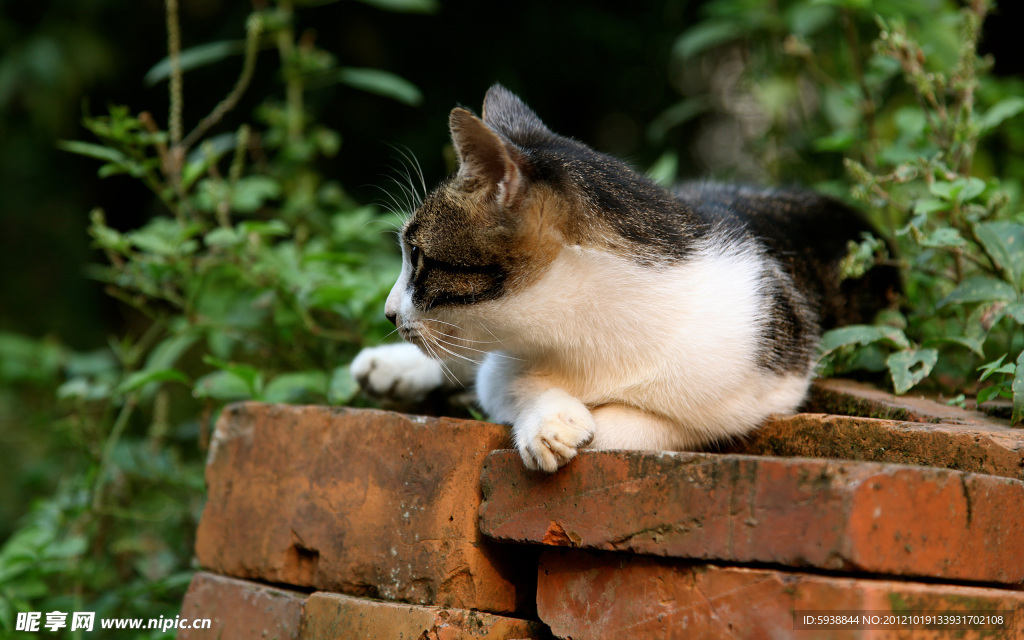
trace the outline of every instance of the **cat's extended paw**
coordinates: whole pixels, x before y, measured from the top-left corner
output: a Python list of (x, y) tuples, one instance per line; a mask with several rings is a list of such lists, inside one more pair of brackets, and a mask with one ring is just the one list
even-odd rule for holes
[(422, 402), (430, 392), (443, 386), (445, 381), (440, 363), (423, 354), (416, 346), (408, 343), (399, 343), (363, 349), (351, 363), (350, 370), (353, 377), (365, 393), (376, 399), (399, 405), (409, 405)]
[(589, 410), (578, 400), (559, 390), (549, 390), (529, 409), (523, 413), (513, 427), (514, 440), (527, 468), (553, 472), (568, 463), (577, 453), (578, 449), (588, 444), (593, 438), (595, 431), (595, 422)]

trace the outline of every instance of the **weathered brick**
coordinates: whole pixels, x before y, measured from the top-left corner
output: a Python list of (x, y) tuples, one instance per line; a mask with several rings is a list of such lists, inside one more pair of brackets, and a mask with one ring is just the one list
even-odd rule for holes
[[(671, 559), (553, 549), (542, 554), (538, 580), (538, 614), (556, 636), (576, 640), (603, 640), (612, 638), (647, 639), (788, 638), (862, 640), (888, 638), (1019, 638), (1024, 626), (1024, 593), (999, 589), (802, 574), (763, 569), (695, 565)], [(1012, 626), (984, 635), (970, 631), (962, 625), (949, 627), (944, 631), (906, 630), (795, 630), (794, 612), (809, 610), (828, 612), (993, 611), (1012, 612)]]
[(194, 575), (182, 605), (181, 617), (190, 621), (197, 619), (210, 619), (212, 623), (210, 629), (180, 629), (177, 634), (178, 640), (218, 640), (222, 639), (243, 640), (295, 640), (299, 638), (300, 621), (306, 596), (301, 593), (236, 579), (200, 572)]
[(370, 600), (328, 593), (314, 593), (308, 601), (300, 635), (301, 640), (452, 640), (487, 639), (491, 640), (538, 639), (551, 637), (543, 626), (536, 622), (467, 610), (402, 604)]
[(1009, 421), (989, 416), (984, 413), (944, 404), (919, 395), (896, 396), (868, 384), (842, 379), (821, 379), (813, 382), (803, 409), (810, 412), (857, 416), (917, 422), (1009, 427)]
[(734, 562), (755, 562), (904, 576), (920, 576), (984, 582), (1019, 583), (1024, 581), (1024, 483), (1016, 480), (938, 469), (874, 463), (714, 454), (585, 451), (559, 472), (549, 475), (524, 469), (517, 452), (501, 451), (490, 454), (481, 477), (484, 494), (480, 521), (481, 531), (496, 539)]
[(197, 535), (196, 552), (202, 567), (226, 575), (394, 600), (505, 612), (531, 608), (535, 583), (529, 549), (495, 549), (478, 532), (479, 476), (487, 452), (506, 445), (506, 429), (496, 425), (471, 421), (414, 417), (379, 411), (252, 404), (229, 406), (218, 423), (206, 472), (209, 496)]
[(791, 416), (781, 416), (767, 422), (741, 442), (724, 448), (727, 453), (780, 456), (821, 457), (932, 466), (1020, 479), (1024, 479), (1024, 430), (989, 424), (940, 424), (816, 414), (798, 414)]

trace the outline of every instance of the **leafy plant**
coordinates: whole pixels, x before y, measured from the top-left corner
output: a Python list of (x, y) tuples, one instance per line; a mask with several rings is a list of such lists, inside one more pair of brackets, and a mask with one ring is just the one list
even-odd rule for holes
[[(202, 454), (213, 422), (225, 402), (250, 399), (274, 402), (349, 403), (356, 392), (345, 364), (366, 341), (378, 341), (390, 328), (379, 311), (401, 262), (376, 209), (355, 203), (340, 184), (319, 172), (318, 161), (340, 151), (341, 135), (319, 124), (306, 105), (306, 90), (336, 82), (412, 105), (420, 100), (416, 87), (383, 70), (338, 67), (333, 56), (296, 32), (294, 2), (278, 0), (250, 14), (244, 42), (212, 43), (181, 52), (176, 0), (167, 0), (170, 55), (147, 75), (150, 82), (169, 81), (169, 123), (162, 129), (151, 115), (115, 105), (108, 114), (84, 119), (99, 142), (65, 141), (62, 149), (102, 161), (99, 177), (127, 174), (149, 186), (164, 209), (130, 232), (112, 228), (101, 208), (92, 210), (89, 232), (108, 262), (91, 268), (91, 275), (107, 284), (107, 291), (137, 312), (137, 331), (111, 342), (109, 349), (87, 354), (0, 333), (0, 374), (6, 382), (54, 387), (60, 406), (53, 418), (68, 458), (57, 493), (37, 503), (0, 551), (0, 630), (12, 632), (17, 611), (96, 611), (97, 617), (174, 615), (189, 579), (192, 539), (202, 502)], [(241, 55), (241, 73), (232, 91), (187, 134), (181, 117), (184, 71)], [(254, 75), (259, 51), (269, 46), (278, 50), (284, 99), (269, 98), (256, 109), (256, 124), (242, 124), (229, 133), (212, 134), (238, 103)], [(435, 6), (426, 0), (365, 0), (387, 10), (423, 12)]]
[[(828, 332), (822, 339), (821, 364), (824, 376), (860, 370), (886, 371), (897, 394), (927, 384), (950, 393), (976, 393), (979, 404), (999, 395), (1013, 398), (1012, 422), (1024, 420), (1024, 215), (1020, 210), (1019, 153), (1024, 84), (990, 75), (992, 61), (977, 54), (982, 25), (991, 7), (986, 0), (974, 0), (964, 7), (945, 1), (914, 3), (890, 0), (785, 1), (772, 8), (745, 0), (713, 0), (706, 5), (707, 18), (679, 37), (676, 57), (691, 64), (694, 56), (731, 47), (743, 53), (745, 78), (718, 100), (717, 109), (741, 120), (746, 145), (764, 159), (773, 180), (812, 180), (824, 191), (862, 202), (882, 235), (851, 244), (843, 275), (854, 278), (878, 263), (895, 264), (902, 269), (905, 295), (900, 311), (883, 313), (874, 326), (845, 327)], [(988, 387), (990, 370), (978, 365), (1001, 355), (1017, 365), (996, 370), (1014, 379)], [(680, 104), (715, 103), (706, 96), (695, 96)]]

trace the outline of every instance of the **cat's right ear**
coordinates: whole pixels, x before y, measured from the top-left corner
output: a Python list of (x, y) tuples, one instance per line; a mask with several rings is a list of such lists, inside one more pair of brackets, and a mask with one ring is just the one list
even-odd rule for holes
[(459, 177), (464, 180), (477, 181), (483, 184), (485, 188), (493, 189), (499, 206), (507, 207), (514, 203), (524, 187), (523, 168), (526, 162), (523, 154), (514, 146), (506, 142), (477, 117), (467, 110), (457, 108), (452, 110), (449, 120), (451, 136), (459, 163)]

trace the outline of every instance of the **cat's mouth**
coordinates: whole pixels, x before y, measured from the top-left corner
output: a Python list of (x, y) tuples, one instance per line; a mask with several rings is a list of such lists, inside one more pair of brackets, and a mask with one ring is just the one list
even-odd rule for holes
[(442, 337), (446, 340), (458, 341), (458, 336), (455, 328), (450, 326), (432, 326), (430, 319), (429, 320), (412, 321), (401, 324), (398, 328), (399, 335), (405, 340), (416, 344), (420, 344), (425, 341), (430, 342), (438, 337)]

